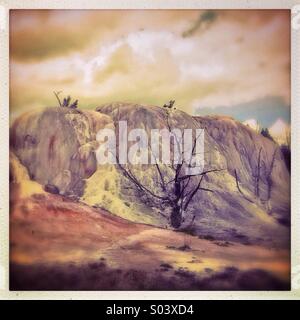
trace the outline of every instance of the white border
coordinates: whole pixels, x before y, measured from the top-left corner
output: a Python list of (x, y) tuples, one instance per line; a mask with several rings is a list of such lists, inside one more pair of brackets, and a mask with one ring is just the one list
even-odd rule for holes
[(291, 102), (292, 136), (291, 144), (292, 148), (292, 172), (291, 176), (292, 198), (292, 248), (291, 253), (292, 257), (292, 291), (255, 291), (251, 292), (243, 291), (124, 291), (38, 291), (8, 291), (9, 242), (9, 135), (9, 46), (8, 42), (9, 36), (9, 20), (8, 15), (9, 9), (132, 9), (290, 9), (300, 3), (300, 0), (267, 0), (263, 1), (253, 0), (202, 0), (125, 0), (53, 0), (25, 0), (21, 1), (13, 0), (0, 0), (0, 42), (1, 46), (0, 57), (0, 99), (1, 103), (0, 122), (0, 180), (1, 184), (0, 191), (0, 299), (109, 299), (113, 300), (128, 299), (132, 300), (153, 299), (176, 299), (180, 300), (195, 299), (300, 299), (300, 166), (300, 53), (300, 30), (291, 29), (292, 53), (292, 66), (291, 85), (292, 89)]

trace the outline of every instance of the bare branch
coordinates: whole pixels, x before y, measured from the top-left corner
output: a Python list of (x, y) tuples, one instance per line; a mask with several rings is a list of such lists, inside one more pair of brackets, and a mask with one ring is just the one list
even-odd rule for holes
[[(179, 181), (183, 181), (191, 177), (202, 176), (208, 174), (206, 173), (217, 172), (222, 171), (226, 169), (210, 169), (212, 170), (207, 170), (200, 173), (196, 175), (188, 175), (182, 176), (178, 178)], [(172, 182), (176, 179), (172, 179), (172, 180), (167, 183), (170, 183)]]
[(266, 177), (268, 189), (267, 198), (268, 201), (271, 197), (271, 191), (273, 182), (271, 177), (275, 162), (277, 150), (278, 148), (276, 147), (273, 153), (271, 162), (269, 170)]
[(117, 159), (117, 163), (118, 167), (122, 170), (125, 176), (132, 182), (142, 191), (146, 192), (152, 196), (161, 200), (163, 200), (165, 201), (170, 199), (167, 197), (163, 197), (156, 194), (146, 187), (140, 183), (133, 173), (132, 173), (130, 169), (128, 167), (127, 169), (124, 167), (119, 163), (119, 159)]
[(59, 93), (60, 95), (61, 91), (57, 92), (53, 91), (55, 92), (53, 92), (57, 99), (59, 103), (60, 107), (62, 107), (62, 106), (61, 102), (59, 98)]
[(163, 191), (166, 191), (166, 187), (164, 179), (158, 163), (157, 162), (155, 163), (158, 173), (159, 171), (159, 174), (161, 182), (161, 186)]
[(186, 210), (188, 206), (192, 199), (199, 189), (201, 185), (204, 175), (203, 174), (199, 180), (199, 183), (198, 184), (190, 194), (188, 197), (188, 198), (185, 203), (184, 208), (184, 210)]
[(260, 172), (261, 166), (260, 161), (261, 163), (261, 158), (262, 146), (259, 151), (257, 163), (257, 170), (255, 178), (255, 194), (258, 198), (259, 197), (260, 191), (259, 185), (260, 183)]
[(161, 171), (158, 162), (157, 164), (157, 159), (155, 153), (154, 155), (153, 151), (151, 147), (149, 148), (152, 154), (155, 159), (155, 165), (159, 174), (160, 179), (161, 183), (160, 184), (162, 188), (163, 191), (166, 191), (166, 185), (164, 180), (163, 175)]
[(235, 176), (236, 184), (238, 191), (242, 194), (245, 199), (252, 203), (253, 203), (253, 201), (247, 197), (245, 195), (240, 188), (238, 180), (238, 177), (236, 169), (234, 170)]

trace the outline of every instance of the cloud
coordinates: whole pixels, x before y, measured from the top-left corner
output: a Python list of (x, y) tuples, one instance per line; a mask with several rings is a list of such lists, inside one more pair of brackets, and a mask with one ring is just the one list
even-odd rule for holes
[(18, 10), (10, 10), (10, 52), (11, 58), (20, 61), (33, 62), (56, 57), (76, 52), (84, 53), (92, 48), (109, 39), (120, 38), (128, 33), (150, 27), (154, 29), (167, 28), (175, 31), (179, 26), (184, 25), (187, 18), (191, 18), (195, 16), (195, 12), (191, 11), (184, 12), (175, 10), (165, 11), (154, 11), (128, 10), (125, 15), (123, 10)]
[(103, 36), (108, 33), (111, 28), (113, 31), (120, 22), (116, 13), (107, 13), (104, 11), (101, 15), (101, 20), (99, 20), (97, 13), (91, 11), (79, 10), (12, 10), (10, 14), (10, 47), (11, 57), (19, 61), (32, 62), (39, 61), (64, 55), (77, 51), (85, 50)]
[[(11, 18), (11, 46), (10, 75), (11, 83), (10, 108), (13, 113), (19, 113), (29, 109), (54, 104), (53, 90), (62, 90), (66, 94), (79, 99), (80, 108), (86, 108), (113, 101), (125, 101), (163, 105), (168, 100), (175, 99), (178, 108), (191, 113), (204, 112), (210, 113), (215, 106), (221, 106), (233, 115), (238, 115), (244, 103), (254, 101), (268, 97), (280, 96), (285, 106), (289, 106), (290, 85), (289, 18), (288, 11), (241, 11), (235, 10), (217, 11), (214, 17), (210, 16), (203, 18), (205, 11), (191, 10), (163, 10), (153, 11), (133, 10), (127, 11), (77, 10), (52, 10), (22, 11), (13, 10)], [(199, 27), (202, 32), (196, 32), (191, 36), (182, 38), (182, 33), (190, 28), (192, 23), (198, 19), (210, 27)], [(266, 108), (271, 112), (273, 105), (267, 103)], [(255, 117), (250, 114), (243, 120)]]

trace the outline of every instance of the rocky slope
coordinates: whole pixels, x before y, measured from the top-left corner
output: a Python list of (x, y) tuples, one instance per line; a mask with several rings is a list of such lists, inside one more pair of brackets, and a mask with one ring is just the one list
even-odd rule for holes
[(31, 179), (36, 181), (43, 185), (51, 184), (57, 187), (62, 194), (79, 196), (83, 194), (84, 186), (84, 180), (92, 175), (97, 170), (97, 163), (94, 151), (96, 139), (96, 134), (99, 129), (111, 125), (110, 117), (91, 111), (82, 112), (65, 108), (47, 108), (42, 111), (23, 114), (13, 124), (11, 128), (11, 145), (14, 152), (28, 170)]
[[(214, 193), (198, 192), (192, 204), (190, 217), (195, 216), (193, 226), (187, 218), (186, 226), (192, 234), (249, 243), (258, 243), (270, 246), (289, 246), (289, 182), (290, 178), (281, 154), (275, 143), (256, 133), (249, 128), (229, 118), (213, 117), (192, 117), (183, 112), (173, 110), (172, 115), (172, 126), (180, 128), (205, 128), (205, 169), (220, 168), (225, 170), (207, 175), (205, 181), (205, 187), (212, 189)], [(134, 193), (127, 191), (128, 182), (115, 166), (97, 166), (95, 152), (97, 148), (96, 135), (100, 128), (113, 128), (116, 120), (127, 120), (129, 128), (144, 128), (148, 131), (154, 128), (160, 129), (166, 127), (165, 110), (158, 107), (116, 103), (102, 106), (95, 111), (77, 111), (61, 108), (48, 108), (44, 110), (22, 115), (13, 124), (11, 130), (11, 149), (20, 161), (28, 170), (30, 178), (43, 186), (48, 185), (55, 186), (60, 194), (81, 200), (91, 206), (102, 207), (117, 215), (133, 221), (146, 223), (165, 227), (169, 221), (160, 214), (160, 208), (147, 206)], [(154, 188), (151, 168), (146, 168), (139, 178), (149, 187)], [(259, 155), (260, 153), (260, 178), (259, 195), (257, 195), (255, 180)]]

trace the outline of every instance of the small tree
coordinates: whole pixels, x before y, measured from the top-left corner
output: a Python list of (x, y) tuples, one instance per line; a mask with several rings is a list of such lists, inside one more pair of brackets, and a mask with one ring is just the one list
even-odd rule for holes
[(262, 128), (261, 132), (261, 136), (262, 135), (267, 138), (274, 142), (274, 140), (269, 131), (268, 128)]
[(71, 102), (71, 98), (72, 97), (68, 96), (64, 98), (63, 97), (63, 101), (62, 103), (59, 97), (59, 93), (60, 95), (61, 91), (57, 92), (54, 91), (54, 95), (55, 95), (58, 101), (60, 107), (65, 107), (73, 109), (76, 109), (78, 106), (78, 100), (75, 100), (72, 104)]
[(170, 101), (162, 106), (165, 108), (173, 109), (171, 108), (173, 108), (173, 106), (175, 110), (176, 108), (174, 106), (175, 103), (175, 100), (170, 100)]

